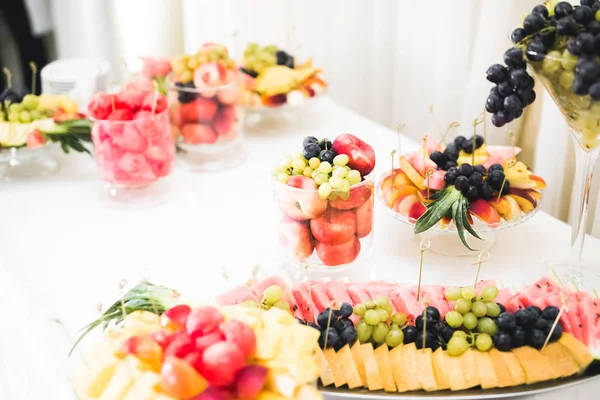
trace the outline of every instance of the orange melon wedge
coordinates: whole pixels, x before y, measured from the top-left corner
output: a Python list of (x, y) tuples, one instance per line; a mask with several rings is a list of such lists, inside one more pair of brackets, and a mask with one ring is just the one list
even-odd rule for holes
[(556, 342), (554, 343), (550, 343), (540, 351), (549, 360), (549, 364), (553, 367), (557, 375), (561, 377), (567, 377), (576, 374), (581, 370), (570, 354), (560, 343)]
[(412, 343), (402, 346), (402, 359), (404, 368), (407, 385), (410, 391), (422, 389), (422, 385), (418, 377), (418, 367), (416, 355), (416, 351), (417, 351), (415, 343)]
[(366, 377), (365, 372), (364, 364), (361, 355), (360, 344), (357, 340), (353, 346), (352, 345), (351, 351), (354, 362), (358, 373), (361, 380), (361, 386), (366, 387), (368, 386)]
[(374, 351), (373, 347), (371, 343), (367, 343), (360, 346), (361, 353), (361, 357), (364, 363), (365, 374), (366, 376), (368, 389), (372, 391), (375, 390), (379, 390), (383, 389), (383, 383), (377, 362), (374, 355)]
[(418, 376), (422, 386), (425, 391), (435, 391), (439, 390), (437, 383), (436, 378), (433, 367), (432, 356), (432, 351), (429, 347), (424, 349), (418, 350), (417, 349), (416, 354), (418, 369)]
[(351, 389), (363, 386), (362, 385), (362, 381), (353, 358), (351, 350), (349, 346), (350, 345), (346, 345), (337, 352), (337, 356), (338, 360), (342, 365), (343, 370), (347, 381), (347, 386)]
[(406, 372), (404, 368), (402, 356), (402, 349), (403, 345), (399, 345), (392, 349), (389, 353), (389, 357), (390, 365), (398, 392), (405, 392), (409, 390), (407, 383), (406, 376)]
[(389, 392), (397, 392), (396, 387), (393, 375), (390, 367), (388, 346), (385, 343), (374, 350), (374, 356), (379, 368), (379, 372), (381, 376), (384, 391)]

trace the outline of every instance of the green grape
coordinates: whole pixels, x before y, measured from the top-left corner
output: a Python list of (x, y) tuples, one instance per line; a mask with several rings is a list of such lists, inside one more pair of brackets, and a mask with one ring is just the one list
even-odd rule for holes
[(456, 337), (465, 338), (463, 339), (467, 340), (468, 336), (466, 332), (458, 330), (454, 332), (452, 337)]
[(575, 68), (578, 60), (578, 57), (573, 55), (566, 49), (565, 49), (562, 54), (561, 65), (566, 71), (574, 71)]
[(401, 330), (400, 326), (399, 326), (395, 324), (391, 324), (390, 327), (390, 331), (395, 330)]
[(306, 166), (303, 171), (303, 175), (310, 178), (312, 175), (313, 170), (310, 166)]
[(459, 312), (455, 311), (449, 311), (445, 316), (445, 320), (451, 328), (458, 328), (462, 326), (463, 322), (463, 317)]
[(306, 162), (302, 159), (298, 158), (295, 158), (293, 161), (293, 168), (296, 170), (303, 171), (306, 166)]
[(332, 176), (329, 181), (329, 182), (334, 189), (339, 189), (342, 187), (343, 183), (342, 179), (338, 177), (334, 176)]
[(445, 296), (448, 301), (452, 301), (454, 302), (458, 300), (462, 296), (462, 292), (461, 288), (457, 287), (451, 287), (445, 290)]
[(31, 115), (29, 111), (25, 110), (24, 110), (19, 113), (19, 118), (21, 123), (28, 123), (32, 121)]
[(277, 285), (273, 285), (266, 288), (263, 295), (265, 302), (272, 304), (274, 304), (281, 298), (282, 294), (282, 288)]
[(561, 60), (562, 54), (558, 51), (550, 51), (544, 59), (542, 64), (542, 68), (543, 72), (550, 75), (558, 71), (561, 67)]
[(390, 304), (388, 299), (389, 298), (381, 296), (383, 297), (379, 297), (374, 300), (376, 307), (380, 308), (384, 308), (388, 305)]
[(447, 345), (447, 352), (449, 356), (456, 357), (461, 356), (464, 352), (468, 350), (470, 346), (465, 338), (457, 337), (453, 336), (450, 340)]
[(403, 343), (404, 339), (404, 334), (402, 333), (404, 332), (399, 329), (394, 329), (389, 331), (387, 335), (386, 334), (385, 343), (390, 347), (395, 347)]
[(470, 330), (475, 329), (473, 328), (477, 327), (478, 321), (477, 317), (472, 313), (470, 312), (463, 315), (463, 323), (464, 327)]
[(492, 336), (497, 333), (498, 329), (498, 327), (494, 321), (491, 318), (485, 317), (479, 320), (477, 324), (477, 331), (480, 333), (484, 333), (488, 334)]
[(472, 305), (472, 312), (475, 316), (479, 318), (484, 317), (487, 313), (487, 308), (485, 304), (483, 302), (479, 301), (475, 301)]
[(326, 182), (320, 185), (318, 190), (319, 192), (319, 196), (323, 199), (328, 198), (331, 193), (333, 189), (330, 183), (328, 182)]
[(388, 303), (383, 309), (387, 311), (388, 315), (390, 315), (390, 317), (393, 313), (394, 315), (394, 309), (392, 305)]
[(38, 120), (46, 118), (41, 111), (36, 109), (31, 111), (30, 112), (32, 120)]
[(380, 315), (378, 311), (379, 310), (374, 310), (370, 309), (365, 312), (363, 319), (364, 319), (366, 323), (373, 326), (377, 325), (380, 321)]
[(290, 306), (289, 305), (286, 301), (280, 300), (276, 301), (273, 306), (276, 308), (282, 309), (283, 310), (288, 311), (290, 310)]
[(360, 172), (356, 170), (350, 170), (347, 174), (347, 178), (351, 185), (354, 185), (359, 183), (363, 180), (362, 179)]
[(375, 302), (370, 300), (364, 303), (367, 309), (374, 309), (376, 308), (376, 304), (374, 303)]
[(349, 156), (345, 154), (338, 154), (338, 155), (334, 157), (333, 162), (334, 165), (341, 166), (346, 166), (349, 161)]
[(342, 167), (334, 166), (333, 170), (332, 175), (341, 178), (345, 178), (347, 175), (347, 171), (346, 169)]
[(328, 174), (332, 171), (332, 166), (329, 162), (325, 161), (323, 162), (321, 162), (319, 168), (323, 173)]
[[(345, 193), (349, 194), (350, 188), (351, 187), (350, 182), (346, 179), (342, 179), (342, 181), (341, 190)], [(344, 197), (342, 194), (342, 198)], [(344, 199), (347, 200), (347, 199), (348, 198)]]
[(0, 110), (0, 121), (4, 122), (5, 120), (6, 122), (6, 118), (5, 113)]
[(599, 10), (597, 11), (596, 11), (595, 15), (595, 19), (596, 21), (600, 21), (600, 10)]
[(373, 332), (373, 328), (371, 325), (367, 324), (365, 320), (361, 319), (357, 324), (356, 329), (359, 342), (364, 343), (368, 341), (370, 339)]
[(494, 301), (494, 300), (497, 296), (499, 291), (497, 287), (488, 287), (483, 290), (482, 294), (482, 298), (484, 302), (489, 302)]
[[(350, 195), (349, 190), (344, 190), (343, 188), (341, 189), (336, 191), (336, 193), (341, 199), (345, 201), (349, 199)], [(344, 179), (342, 183), (344, 186), (344, 181), (347, 181)]]
[(319, 167), (320, 163), (320, 159), (316, 157), (312, 157), (309, 161), (309, 165), (311, 168), (316, 169)]
[(467, 300), (472, 300), (476, 295), (475, 288), (471, 286), (467, 286), (469, 287), (463, 287), (461, 290), (462, 297)]
[(501, 310), (497, 303), (493, 302), (488, 302), (486, 303), (485, 303), (487, 310), (486, 316), (493, 317), (493, 318), (498, 317), (501, 312)]
[(380, 319), (383, 322), (387, 321), (389, 317), (389, 315), (387, 311), (383, 309), (378, 309), (377, 312), (379, 313)]
[(314, 178), (315, 182), (317, 185), (321, 185), (327, 182), (328, 182), (329, 178), (327, 174), (322, 173), (317, 170), (316, 170), (312, 172), (317, 172), (316, 176)]
[(39, 100), (38, 96), (31, 94), (29, 94), (24, 96), (21, 102), (21, 103), (25, 109), (32, 111), (36, 109), (37, 108), (39, 104)]
[(407, 322), (407, 318), (405, 314), (403, 313), (396, 313), (392, 315), (391, 320), (392, 323), (399, 326), (403, 326)]
[[(320, 170), (316, 169), (318, 170), (313, 170), (312, 175), (311, 173), (311, 178), (314, 180), (316, 180), (316, 177), (320, 174), (321, 174)], [(328, 178), (326, 175), (326, 180), (328, 180)], [(316, 181), (315, 182), (316, 184)]]
[(380, 344), (385, 342), (387, 334), (389, 333), (389, 328), (385, 323), (381, 322), (375, 326), (373, 330), (372, 337), (375, 342)]
[(475, 344), (478, 350), (484, 352), (490, 350), (493, 344), (492, 339), (489, 334), (481, 334), (477, 335), (475, 340)]
[(11, 103), (9, 107), (9, 112), (17, 112), (19, 113), (24, 110), (24, 108), (22, 104), (18, 103)]
[(293, 157), (289, 156), (287, 156), (282, 160), (281, 164), (287, 168), (292, 168), (293, 166)]
[(459, 298), (455, 303), (454, 306), (454, 310), (460, 313), (460, 314), (464, 314), (468, 313), (471, 309), (471, 305), (472, 305), (471, 301), (463, 298)]
[(353, 314), (357, 315), (362, 317), (366, 311), (366, 308), (364, 304), (360, 303), (356, 305), (355, 305), (353, 309)]
[(20, 113), (18, 112), (13, 112), (12, 110), (8, 112), (8, 121), (11, 122), (19, 122), (20, 120)]
[(282, 183), (286, 184), (289, 178), (289, 175), (285, 173), (279, 173), (277, 176), (277, 180)]

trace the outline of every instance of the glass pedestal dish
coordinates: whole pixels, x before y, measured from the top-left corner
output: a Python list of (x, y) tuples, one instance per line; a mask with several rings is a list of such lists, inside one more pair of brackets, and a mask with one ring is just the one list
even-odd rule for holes
[(9, 181), (42, 177), (48, 176), (56, 172), (59, 166), (58, 161), (52, 156), (50, 152), (52, 144), (48, 143), (38, 148), (29, 148), (25, 147), (17, 148), (13, 147), (0, 149), (0, 179), (4, 181)]

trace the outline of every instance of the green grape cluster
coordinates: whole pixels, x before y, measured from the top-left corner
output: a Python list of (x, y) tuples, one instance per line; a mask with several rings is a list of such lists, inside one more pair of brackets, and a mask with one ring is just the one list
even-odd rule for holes
[(278, 50), (277, 46), (271, 45), (261, 47), (256, 43), (250, 43), (244, 51), (245, 65), (246, 69), (254, 71), (259, 74), (267, 68), (272, 66), (277, 65), (277, 58), (276, 54)]
[(447, 300), (454, 302), (454, 310), (448, 312), (445, 316), (445, 321), (450, 327), (457, 329), (448, 343), (447, 348), (448, 354), (452, 356), (459, 356), (465, 352), (469, 347), (474, 346), (481, 351), (489, 351), (492, 347), (492, 336), (498, 332), (498, 327), (495, 320), (501, 313), (500, 306), (494, 301), (498, 293), (498, 288), (494, 287), (487, 287), (482, 291), (481, 296), (477, 296), (474, 287), (455, 287), (446, 289), (445, 294)]
[(246, 307), (257, 308), (261, 308), (265, 310), (270, 309), (274, 307), (290, 312), (290, 306), (288, 302), (282, 299), (283, 289), (277, 285), (273, 285), (266, 288), (263, 294), (260, 304), (259, 304), (252, 300), (248, 300), (239, 304)]
[(402, 328), (407, 323), (407, 318), (405, 314), (401, 313), (394, 313), (394, 310), (388, 298), (384, 297), (379, 297), (372, 301), (358, 304), (354, 306), (353, 313), (361, 318), (356, 326), (359, 343), (373, 342), (376, 346), (384, 344), (392, 348), (404, 343), (404, 335)]
[(27, 94), (20, 103), (10, 103), (4, 104), (4, 107), (0, 107), (0, 121), (5, 121), (19, 123), (29, 123), (36, 120), (46, 119), (52, 115), (38, 109), (39, 101), (39, 97), (35, 95)]

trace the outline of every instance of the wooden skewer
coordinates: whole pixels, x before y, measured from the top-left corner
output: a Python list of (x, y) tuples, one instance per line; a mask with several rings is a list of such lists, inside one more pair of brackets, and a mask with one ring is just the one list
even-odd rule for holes
[[(477, 260), (473, 265), (477, 265), (477, 269), (475, 281), (474, 286), (474, 288), (476, 288), (479, 278), (481, 267), (483, 263), (489, 261), (490, 257), (491, 259), (491, 255), (490, 253), (486, 251), (487, 252), (482, 252), (478, 255), (478, 259)], [(484, 256), (485, 254), (485, 258), (484, 260)]]
[(543, 346), (542, 349), (543, 350), (549, 342), (550, 339), (565, 309), (567, 309), (567, 304), (566, 299), (563, 293), (561, 291), (560, 295), (562, 304), (558, 314), (547, 336)]
[(430, 194), (430, 177), (434, 172), (434, 170), (432, 169), (428, 169), (426, 173), (426, 178), (427, 194), (427, 198), (429, 198)]
[(483, 125), (484, 139), (484, 143), (487, 143), (487, 131), (486, 114), (486, 110), (484, 106), (482, 114)]
[(423, 263), (423, 258), (425, 250), (429, 248), (430, 246), (430, 242), (424, 243), (426, 242), (421, 241), (420, 245), (419, 254), (420, 252), (419, 271), (418, 285), (417, 296), (416, 298), (418, 302), (420, 300), (421, 284), (422, 279)]
[(447, 130), (440, 135), (440, 140), (438, 146), (438, 150), (442, 152), (445, 147), (446, 143), (446, 137), (447, 135), (451, 130), (452, 129), (460, 126), (460, 122), (452, 121), (446, 129)]
[(428, 299), (424, 297), (423, 306), (423, 316), (422, 314), (423, 322), (423, 327), (422, 338), (423, 336), (422, 343), (422, 350), (423, 354), (425, 352), (426, 342), (426, 335), (427, 315)]
[(37, 66), (35, 62), (30, 62), (29, 65), (32, 71), (32, 77), (31, 86), (32, 90), (31, 92), (34, 96), (36, 93), (36, 85), (37, 79), (36, 81), (37, 71)]
[[(422, 141), (422, 151), (423, 161), (423, 165), (425, 165), (426, 159), (428, 156), (428, 154), (426, 146), (427, 139), (427, 135), (423, 135), (421, 139)], [(420, 170), (419, 172), (421, 172)]]
[(8, 68), (4, 67), (3, 70), (4, 75), (5, 73), (6, 79), (7, 89), (12, 89), (12, 74)]
[(392, 186), (393, 188), (394, 172), (394, 165), (396, 150), (392, 150), (391, 155), (391, 173), (390, 175), (392, 179)]
[(398, 149), (397, 149), (399, 154), (402, 154), (401, 149), (401, 133), (404, 129), (406, 126), (407, 125), (400, 123), (397, 127), (397, 133), (398, 145)]

